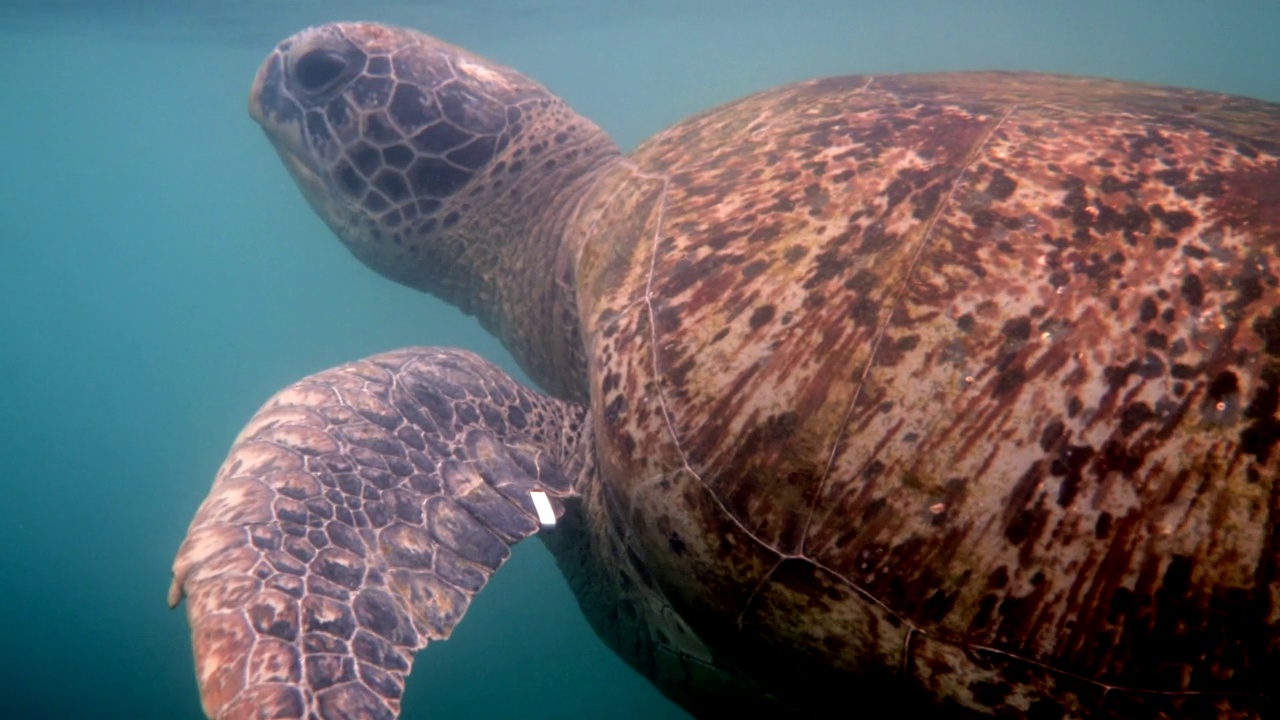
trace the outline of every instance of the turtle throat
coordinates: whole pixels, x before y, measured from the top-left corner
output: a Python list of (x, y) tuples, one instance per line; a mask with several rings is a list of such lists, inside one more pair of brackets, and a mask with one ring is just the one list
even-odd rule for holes
[[(485, 328), (496, 335), (530, 377), (549, 393), (567, 400), (587, 400), (587, 369), (579, 322), (577, 296), (577, 264), (588, 213), (601, 177), (621, 159), (617, 147), (601, 130), (574, 115), (575, 123), (558, 123), (579, 135), (542, 150), (536, 162), (526, 161), (524, 170), (510, 174), (510, 190), (492, 197), (458, 223), (455, 242), (462, 248), (463, 260), (454, 266), (465, 270), (465, 297), (446, 298), (466, 311), (474, 313)], [(520, 162), (511, 158), (507, 166)]]

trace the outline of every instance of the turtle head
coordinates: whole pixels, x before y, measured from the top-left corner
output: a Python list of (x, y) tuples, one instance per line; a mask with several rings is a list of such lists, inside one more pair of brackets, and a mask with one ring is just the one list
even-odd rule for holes
[(588, 185), (583, 176), (619, 154), (611, 139), (538, 83), (515, 71), (418, 32), (371, 23), (336, 23), (308, 29), (280, 42), (260, 68), (250, 94), (249, 112), (264, 130), (313, 208), (362, 262), (391, 279), (438, 296), (479, 317), (541, 382), (520, 336), (523, 328), (540, 324), (528, 314), (546, 306), (547, 283), (554, 283), (565, 223), (574, 205), (571, 188)]

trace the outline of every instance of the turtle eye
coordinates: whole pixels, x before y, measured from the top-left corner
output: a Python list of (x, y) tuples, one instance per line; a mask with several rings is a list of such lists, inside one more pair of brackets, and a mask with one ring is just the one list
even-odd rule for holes
[(302, 56), (297, 62), (294, 68), (295, 78), (302, 88), (310, 92), (319, 92), (326, 89), (343, 74), (348, 65), (347, 60), (341, 55), (335, 52), (326, 50), (313, 50)]

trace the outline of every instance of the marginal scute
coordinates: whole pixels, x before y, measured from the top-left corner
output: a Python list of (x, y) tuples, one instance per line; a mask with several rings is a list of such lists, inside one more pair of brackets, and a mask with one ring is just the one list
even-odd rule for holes
[(470, 600), (468, 596), (431, 573), (406, 570), (394, 570), (390, 572), (391, 585), (408, 600), (414, 616), (415, 625), (432, 640), (447, 639), (465, 612)]
[(437, 576), (446, 583), (466, 592), (478, 592), (483, 586), (487, 579), (487, 575), (474, 563), (464, 559), (447, 548), (439, 547), (436, 551), (434, 570)]
[(202, 504), (198, 514), (203, 522), (234, 525), (266, 522), (272, 518), (266, 510), (272, 491), (257, 479), (246, 477), (233, 477), (220, 480), (215, 487), (216, 491)]
[[(213, 615), (226, 612), (235, 612), (241, 610), (260, 588), (262, 584), (255, 578), (244, 575), (235, 575), (231, 576), (214, 576), (202, 582), (207, 587), (216, 583), (216, 590), (212, 592), (202, 593), (197, 597), (193, 597), (189, 600), (193, 610), (199, 610), (202, 615)], [(188, 581), (192, 586), (201, 580)]]
[(307, 383), (299, 383), (281, 392), (264, 404), (264, 408), (305, 407), (323, 407), (336, 401), (337, 397), (331, 388)]
[(385, 639), (362, 628), (358, 631), (352, 642), (352, 649), (357, 658), (367, 663), (373, 663), (385, 669), (403, 672), (408, 672), (409, 666), (404, 651), (397, 649)]
[(363, 720), (396, 720), (396, 711), (387, 705), (387, 701), (380, 698), (365, 686), (358, 683), (345, 683), (320, 692), (316, 696), (320, 720), (341, 720), (352, 716)]
[(390, 567), (429, 569), (433, 566), (437, 547), (430, 533), (424, 528), (402, 523), (396, 523), (380, 531), (379, 540), (380, 550)]
[(538, 525), (528, 513), (505, 498), (487, 484), (481, 484), (465, 494), (456, 496), (456, 501), (459, 506), (475, 517), (483, 517), (490, 528), (498, 533), (506, 542), (514, 542), (533, 533)]
[(220, 719), (231, 720), (302, 720), (305, 716), (302, 694), (298, 688), (280, 683), (269, 683), (248, 688), (223, 710)]
[(193, 628), (192, 640), (196, 659), (196, 674), (202, 689), (202, 699), (206, 709), (221, 707), (231, 700), (244, 688), (248, 659), (239, 649), (251, 646), (253, 633), (243, 616), (238, 613), (223, 613), (205, 616)]
[(336, 441), (324, 432), (305, 425), (279, 424), (272, 424), (256, 430), (252, 435), (253, 439), (277, 445), (297, 452), (303, 455), (312, 456), (335, 452), (338, 448)]
[(387, 672), (378, 667), (364, 663), (360, 663), (358, 668), (359, 676), (362, 682), (380, 696), (389, 700), (398, 700), (402, 695), (404, 690), (402, 681), (395, 675)]
[(509, 556), (508, 547), (471, 514), (457, 506), (454, 501), (442, 497), (430, 499), (427, 509), (432, 537), (440, 543), (468, 559), (495, 569)]
[[(180, 575), (185, 583), (194, 584), (213, 580), (217, 578), (224, 582), (233, 582), (231, 576), (239, 575), (243, 567), (250, 564), (256, 558), (257, 552), (249, 546), (237, 543), (238, 547), (228, 548), (224, 546), (204, 560), (190, 566), (188, 571)], [(243, 534), (244, 530), (227, 526), (225, 529)], [(204, 549), (197, 546), (190, 549), (194, 553)], [(202, 540), (207, 540), (209, 536), (205, 536)]]

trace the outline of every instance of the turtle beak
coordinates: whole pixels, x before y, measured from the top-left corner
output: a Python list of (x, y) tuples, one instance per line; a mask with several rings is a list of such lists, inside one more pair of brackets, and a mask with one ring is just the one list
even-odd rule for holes
[(299, 123), (302, 118), (302, 110), (288, 94), (285, 87), (284, 56), (281, 46), (277, 46), (258, 69), (250, 89), (248, 100), (248, 112), (252, 119), (269, 132), (284, 119)]
[(264, 62), (257, 73), (249, 94), (248, 108), (249, 114), (260, 126), (281, 155), (290, 164), (303, 163), (315, 174), (319, 169), (304, 136), (304, 112), (301, 106), (289, 93), (285, 86), (284, 51), (283, 43)]
[(328, 206), (332, 198), (317, 159), (308, 146), (304, 133), (304, 112), (298, 102), (289, 94), (285, 85), (285, 56), (290, 40), (276, 48), (260, 67), (250, 90), (248, 101), (248, 111), (251, 118), (259, 124), (313, 209), (323, 217), (328, 217)]
[(251, 118), (262, 126), (267, 115), (263, 103), (263, 92), (268, 83), (279, 79), (280, 73), (279, 67), (281, 59), (278, 48), (267, 59), (259, 68), (250, 89), (248, 100), (248, 111)]
[(332, 205), (334, 196), (323, 177), (319, 174), (298, 155), (271, 137), (272, 143), (296, 184), (303, 194), (312, 208), (321, 218), (332, 218)]

